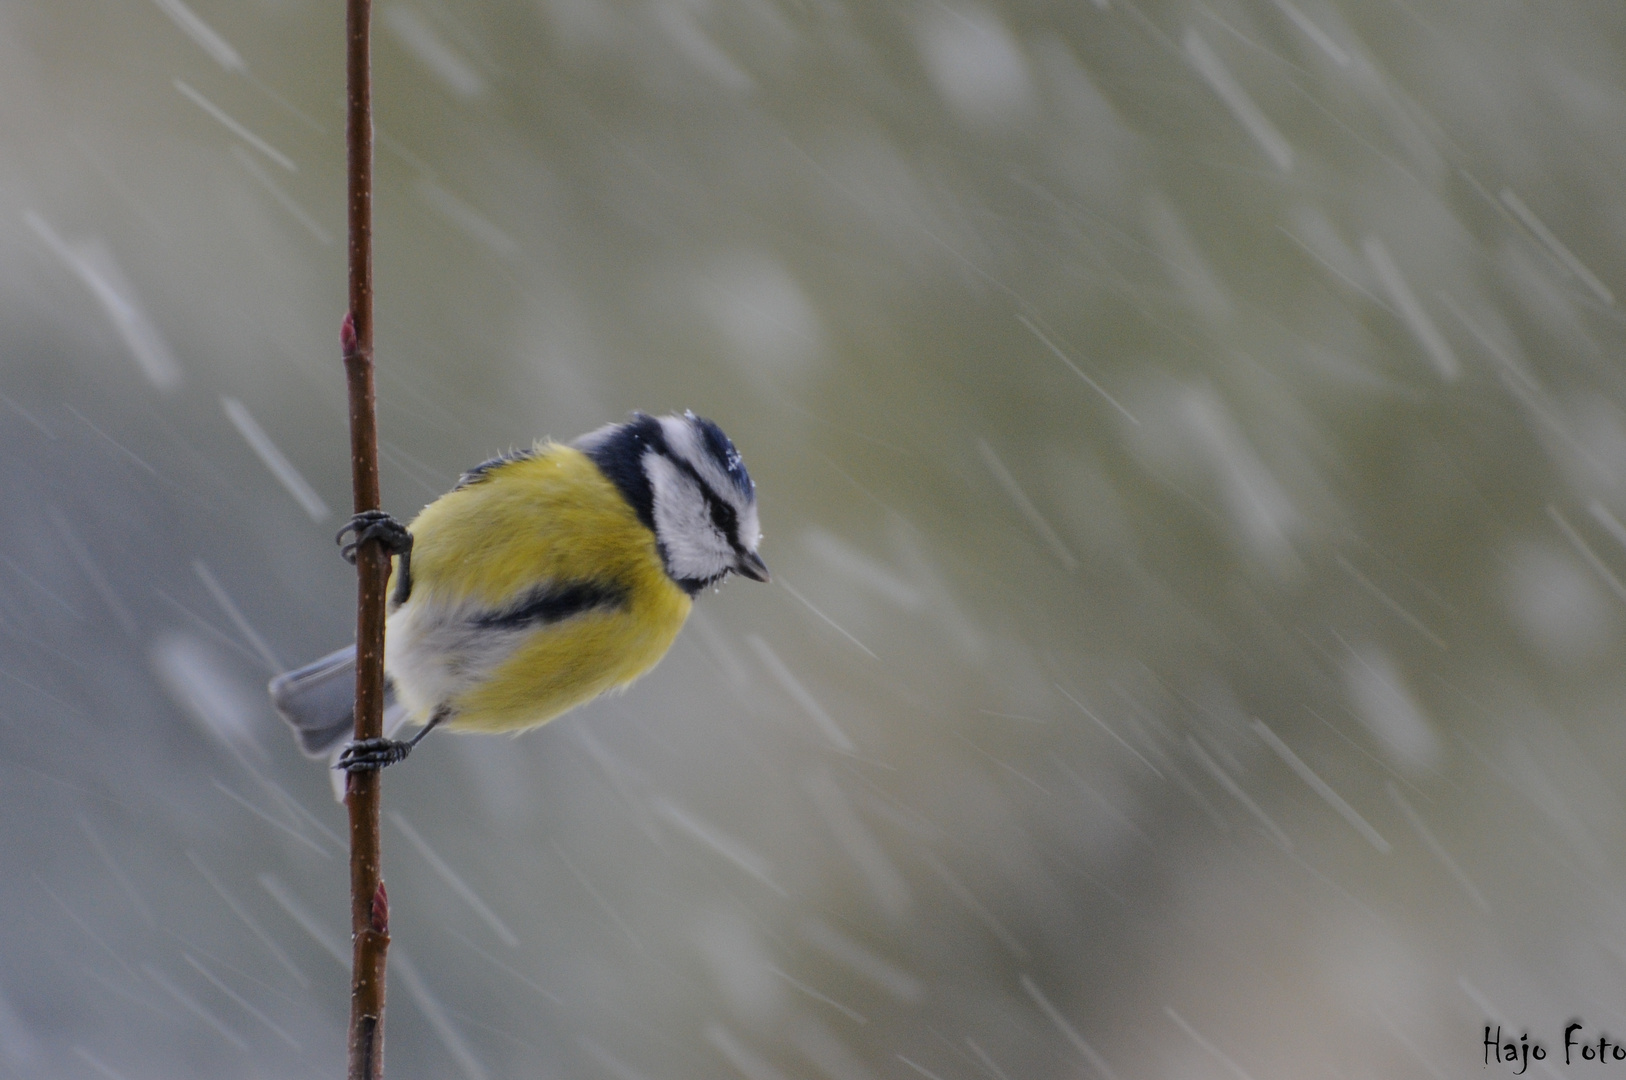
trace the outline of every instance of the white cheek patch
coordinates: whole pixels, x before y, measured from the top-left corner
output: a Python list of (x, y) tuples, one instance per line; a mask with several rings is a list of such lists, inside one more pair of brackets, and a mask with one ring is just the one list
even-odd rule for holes
[(734, 555), (728, 540), (720, 534), (713, 522), (704, 494), (694, 480), (658, 452), (651, 450), (644, 453), (643, 464), (653, 490), (653, 513), (657, 535), (664, 549), (669, 572), (678, 579), (708, 580), (733, 567)]

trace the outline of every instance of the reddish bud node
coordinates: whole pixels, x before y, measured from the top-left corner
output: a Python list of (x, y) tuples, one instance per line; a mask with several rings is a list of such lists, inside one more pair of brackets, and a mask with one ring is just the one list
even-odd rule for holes
[(341, 346), (344, 355), (348, 357), (355, 353), (358, 345), (358, 339), (353, 312), (346, 312), (341, 324)]
[(380, 881), (372, 899), (370, 919), (372, 929), (377, 933), (387, 935), (389, 918), (388, 899), (384, 882)]

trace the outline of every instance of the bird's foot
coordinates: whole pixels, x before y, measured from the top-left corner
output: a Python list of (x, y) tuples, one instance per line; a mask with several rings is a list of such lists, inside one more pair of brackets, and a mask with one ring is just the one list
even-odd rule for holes
[(333, 768), (352, 773), (375, 771), (406, 759), (417, 740), (404, 741), (381, 738), (350, 741)]
[[(369, 510), (356, 514), (336, 536), (335, 541), (341, 545), (341, 555), (348, 563), (355, 564), (358, 546), (370, 540), (377, 540), (388, 555), (408, 556), (413, 548), (413, 536), (407, 528), (383, 510)], [(354, 537), (349, 543), (344, 542), (347, 535)]]

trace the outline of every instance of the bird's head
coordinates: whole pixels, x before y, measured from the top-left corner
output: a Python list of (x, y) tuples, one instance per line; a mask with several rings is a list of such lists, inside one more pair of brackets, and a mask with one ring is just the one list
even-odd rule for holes
[(760, 533), (754, 484), (732, 442), (715, 423), (689, 412), (656, 417), (637, 412), (625, 423), (608, 425), (581, 437), (575, 444), (616, 484), (646, 526), (653, 530), (668, 576), (692, 594), (734, 572), (757, 581), (769, 581), (769, 571), (757, 551)]

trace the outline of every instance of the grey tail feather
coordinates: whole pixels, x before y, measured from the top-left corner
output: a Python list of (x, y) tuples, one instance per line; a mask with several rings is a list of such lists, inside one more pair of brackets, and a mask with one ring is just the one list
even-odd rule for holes
[[(354, 727), (355, 647), (347, 646), (302, 667), (276, 676), (268, 685), (275, 709), (292, 726), (303, 753), (316, 758), (332, 757), (352, 736)], [(386, 681), (384, 709), (386, 735), (394, 732), (406, 720), (405, 709), (395, 699), (393, 685)]]

